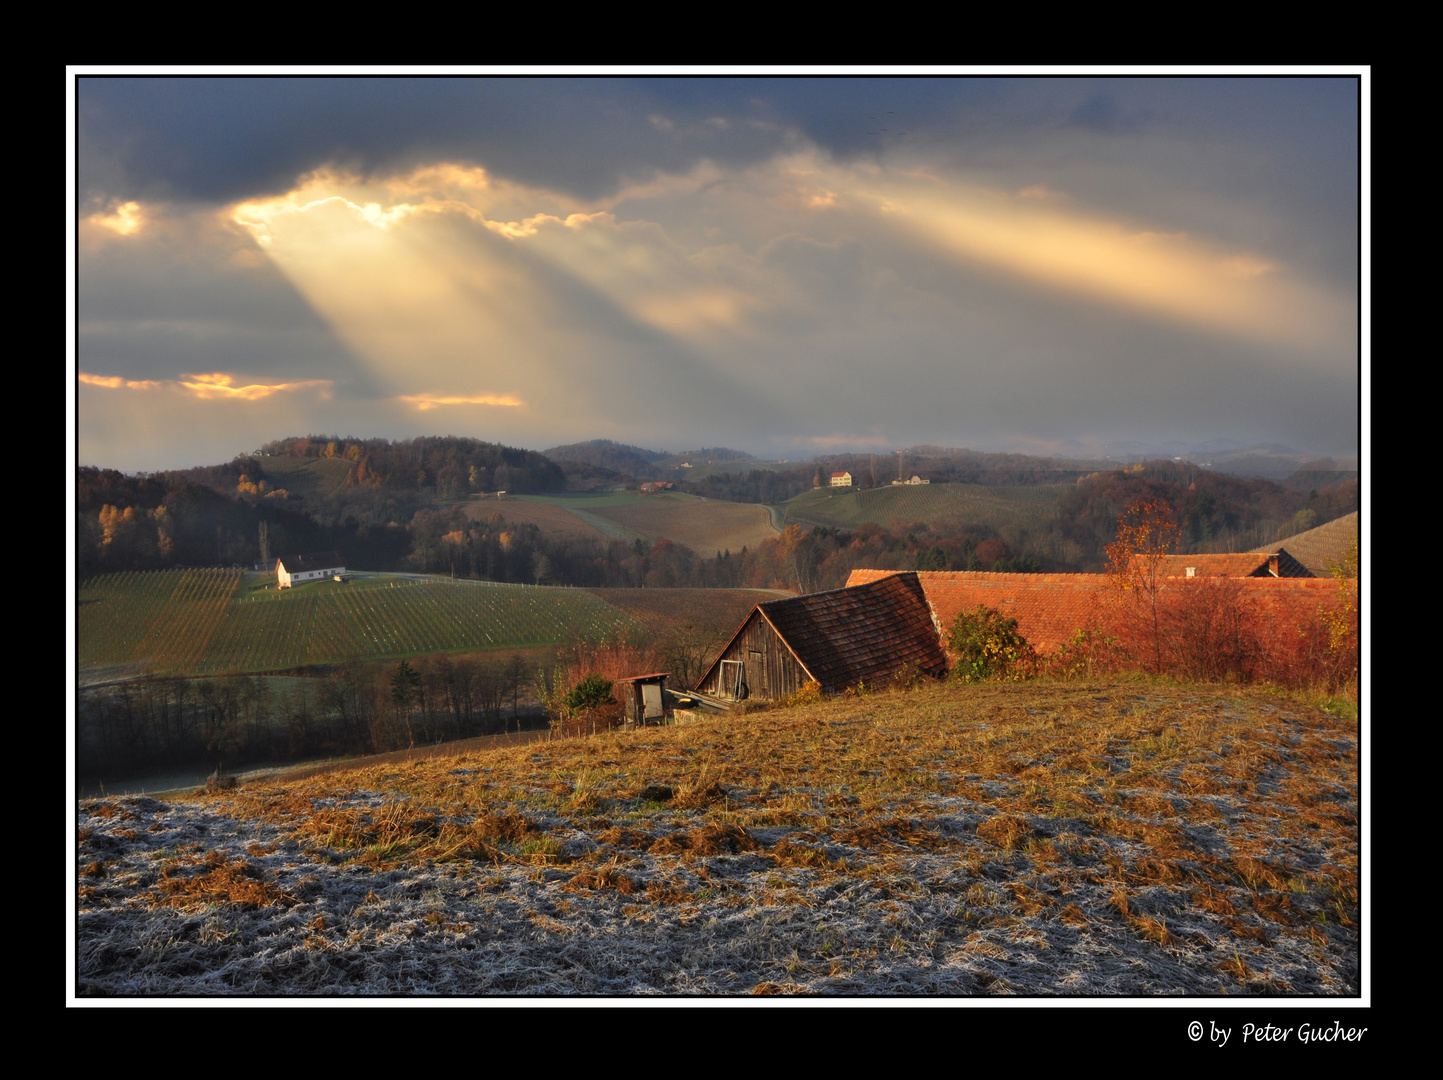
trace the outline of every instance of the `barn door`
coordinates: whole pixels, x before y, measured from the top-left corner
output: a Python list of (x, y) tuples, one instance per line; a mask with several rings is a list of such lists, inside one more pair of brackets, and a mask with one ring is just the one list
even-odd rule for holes
[(767, 668), (762, 651), (749, 650), (748, 659), (749, 682), (752, 692), (763, 699), (768, 700), (772, 697)]

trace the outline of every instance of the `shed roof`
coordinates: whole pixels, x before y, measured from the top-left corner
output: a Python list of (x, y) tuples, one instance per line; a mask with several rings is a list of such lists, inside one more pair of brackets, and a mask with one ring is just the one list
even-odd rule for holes
[(831, 693), (865, 682), (885, 681), (907, 664), (928, 675), (939, 676), (946, 670), (946, 658), (916, 573), (902, 573), (865, 585), (759, 603), (697, 683), (701, 686), (752, 618), (763, 618), (775, 631), (809, 675)]

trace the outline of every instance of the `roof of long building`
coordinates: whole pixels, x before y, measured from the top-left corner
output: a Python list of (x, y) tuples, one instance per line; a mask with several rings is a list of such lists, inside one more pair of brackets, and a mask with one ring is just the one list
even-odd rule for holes
[[(1165, 555), (1161, 560), (1161, 573), (1167, 576), (1186, 577), (1190, 576), (1203, 577), (1260, 577), (1264, 576), (1303, 577), (1314, 576), (1302, 563), (1277, 546), (1255, 552)], [(1278, 572), (1275, 576), (1270, 569), (1270, 559), (1278, 558)], [(1187, 574), (1189, 569), (1196, 571), (1191, 575)]]
[[(1035, 574), (955, 571), (913, 571), (929, 605), (939, 633), (944, 637), (958, 616), (984, 605), (1018, 621), (1018, 630), (1039, 652), (1050, 653), (1071, 639), (1078, 630), (1105, 625), (1108, 604), (1117, 597), (1105, 574)], [(1338, 594), (1335, 582), (1317, 578), (1269, 578), (1233, 578), (1257, 606), (1270, 633), (1285, 633), (1295, 620), (1290, 615), (1306, 616)], [(870, 585), (902, 571), (854, 569), (848, 580), (848, 588)], [(1170, 578), (1168, 588), (1188, 588), (1206, 583), (1176, 578)]]
[(307, 572), (346, 566), (346, 561), (338, 551), (333, 550), (305, 554), (280, 556), (279, 561), (288, 573)]

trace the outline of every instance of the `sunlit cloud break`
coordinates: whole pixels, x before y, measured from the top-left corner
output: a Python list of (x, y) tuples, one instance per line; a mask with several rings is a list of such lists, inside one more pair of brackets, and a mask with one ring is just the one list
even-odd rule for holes
[(235, 387), (233, 376), (224, 373), (182, 374), (180, 380), (128, 380), (118, 376), (104, 376), (80, 371), (78, 377), (81, 383), (111, 389), (123, 389), (148, 391), (181, 388), (202, 399), (237, 399), (249, 401), (260, 400), (275, 393), (311, 388), (321, 388), (323, 397), (328, 397), (333, 384), (332, 380), (311, 380), (274, 384), (251, 384)]
[(275, 384), (252, 384), (244, 386), (233, 386), (234, 377), (223, 373), (183, 374), (179, 384), (201, 397), (223, 398), (232, 397), (247, 400), (259, 400), (278, 392), (289, 391), (313, 387), (322, 387), (328, 389), (334, 384), (329, 380), (312, 380)]
[(78, 377), (81, 382), (91, 385), (113, 389), (123, 388), (137, 390), (149, 390), (158, 389), (165, 385), (161, 382), (148, 380), (127, 380), (119, 376), (102, 376), (84, 372), (79, 372)]
[(525, 403), (512, 395), (497, 395), (491, 394), (468, 397), (420, 394), (402, 396), (398, 399), (413, 406), (419, 411), (427, 411), (441, 406), (454, 405), (477, 405), (507, 407), (524, 407)]
[(114, 207), (111, 213), (98, 213), (90, 215), (87, 220), (93, 224), (107, 228), (123, 236), (128, 236), (139, 230), (143, 221), (140, 205), (134, 201), (129, 201)]

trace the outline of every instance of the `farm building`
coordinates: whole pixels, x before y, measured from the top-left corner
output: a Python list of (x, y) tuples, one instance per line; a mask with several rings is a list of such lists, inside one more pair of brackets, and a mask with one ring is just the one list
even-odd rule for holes
[(835, 487), (850, 487), (853, 483), (852, 475), (848, 472), (833, 472), (830, 477), (830, 486)]
[(276, 568), (279, 587), (285, 588), (304, 583), (332, 578), (343, 579), (346, 575), (345, 561), (338, 551), (328, 551), (292, 556), (284, 556), (278, 559)]
[(625, 722), (631, 724), (662, 722), (665, 716), (665, 682), (671, 673), (653, 673), (619, 679), (616, 683), (617, 695), (622, 703)]
[[(958, 615), (986, 606), (1018, 621), (1018, 630), (1041, 654), (1052, 653), (1072, 638), (1076, 631), (1105, 624), (1108, 604), (1115, 598), (1106, 575), (1098, 574), (1035, 574), (990, 572), (853, 570), (847, 588), (867, 587), (891, 576), (916, 576), (925, 597), (937, 631), (944, 638)], [(1284, 634), (1337, 597), (1337, 584), (1331, 580), (1307, 577), (1277, 579), (1270, 576), (1233, 579), (1263, 616), (1263, 622), (1274, 634)], [(1164, 588), (1189, 588), (1184, 578), (1170, 578)]]
[(696, 692), (725, 701), (753, 698), (772, 701), (795, 694), (810, 681), (820, 683), (825, 692), (834, 693), (861, 683), (883, 683), (907, 668), (935, 678), (945, 673), (946, 658), (916, 573), (900, 573), (863, 586), (765, 602), (755, 608), (697, 682)]

